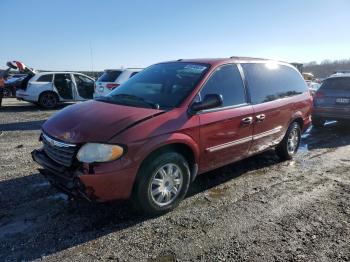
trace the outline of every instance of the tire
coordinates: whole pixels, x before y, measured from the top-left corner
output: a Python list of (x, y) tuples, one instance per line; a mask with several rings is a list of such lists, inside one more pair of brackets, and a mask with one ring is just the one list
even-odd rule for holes
[(297, 122), (293, 122), (289, 127), (283, 139), (280, 143), (276, 148), (276, 154), (283, 160), (288, 160), (292, 159), (295, 154), (298, 150), (300, 144), (301, 136), (301, 130), (300, 126)]
[[(179, 153), (169, 151), (152, 157), (148, 162), (142, 165), (138, 173), (133, 195), (133, 204), (136, 209), (151, 216), (157, 216), (170, 211), (177, 207), (184, 198), (188, 190), (190, 182), (190, 171), (187, 160)], [(170, 176), (171, 172), (173, 176)]]
[(312, 125), (316, 128), (320, 128), (324, 127), (325, 121), (324, 119), (318, 118), (314, 118), (313, 116), (312, 121)]
[(40, 106), (46, 109), (50, 109), (54, 108), (58, 105), (59, 99), (57, 94), (53, 92), (42, 92), (44, 93), (40, 94), (38, 102)]

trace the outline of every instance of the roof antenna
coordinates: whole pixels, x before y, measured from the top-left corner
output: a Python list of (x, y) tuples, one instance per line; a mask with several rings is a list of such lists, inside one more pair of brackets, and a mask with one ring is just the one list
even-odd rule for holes
[(91, 40), (89, 41), (90, 55), (91, 69), (91, 73), (94, 78), (95, 76), (94, 72), (93, 59), (93, 54), (92, 49)]

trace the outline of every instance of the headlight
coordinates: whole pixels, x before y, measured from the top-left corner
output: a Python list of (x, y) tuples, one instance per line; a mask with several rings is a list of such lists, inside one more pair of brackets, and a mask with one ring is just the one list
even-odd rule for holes
[(116, 145), (103, 144), (93, 143), (88, 143), (84, 145), (83, 145), (78, 152), (77, 157), (77, 159), (81, 162), (89, 163), (98, 162), (106, 162), (118, 159), (122, 156), (124, 151), (123, 147)]

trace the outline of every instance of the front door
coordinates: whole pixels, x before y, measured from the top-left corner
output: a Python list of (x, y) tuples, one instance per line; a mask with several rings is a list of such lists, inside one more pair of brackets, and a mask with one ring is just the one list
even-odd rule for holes
[(59, 74), (55, 74), (54, 79), (54, 87), (57, 91), (59, 95), (62, 98), (59, 100), (66, 100), (64, 101), (74, 100), (74, 91), (73, 93), (74, 88), (74, 84), (71, 78), (71, 76), (70, 74), (60, 73)]
[(224, 65), (216, 69), (204, 86), (198, 95), (198, 100), (203, 99), (208, 94), (218, 94), (222, 96), (223, 100), (223, 104), (221, 107), (209, 110), (205, 110), (199, 113), (200, 123), (200, 139), (202, 152), (200, 162), (201, 172), (207, 171), (243, 158), (247, 155), (252, 141), (253, 125), (253, 107), (247, 103), (246, 91), (242, 80), (240, 72), (237, 66), (233, 64)]

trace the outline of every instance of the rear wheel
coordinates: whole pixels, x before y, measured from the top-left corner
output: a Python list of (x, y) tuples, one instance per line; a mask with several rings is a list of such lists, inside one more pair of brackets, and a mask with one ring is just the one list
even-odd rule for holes
[(322, 128), (324, 126), (325, 122), (325, 120), (321, 118), (317, 118), (313, 117), (312, 119), (312, 123), (314, 127), (318, 128)]
[(39, 101), (38, 101), (40, 106), (47, 109), (55, 108), (57, 105), (59, 101), (58, 95), (56, 93), (52, 92), (43, 92), (39, 97)]
[(300, 126), (297, 122), (293, 122), (289, 127), (284, 138), (276, 148), (276, 152), (279, 157), (283, 160), (289, 160), (293, 158), (299, 147), (301, 138), (301, 130)]
[(133, 199), (135, 205), (138, 210), (153, 216), (165, 213), (177, 207), (186, 194), (190, 183), (190, 170), (186, 159), (180, 154), (176, 152), (165, 152), (149, 160), (149, 163), (145, 163), (141, 168), (138, 175), (135, 187)]

